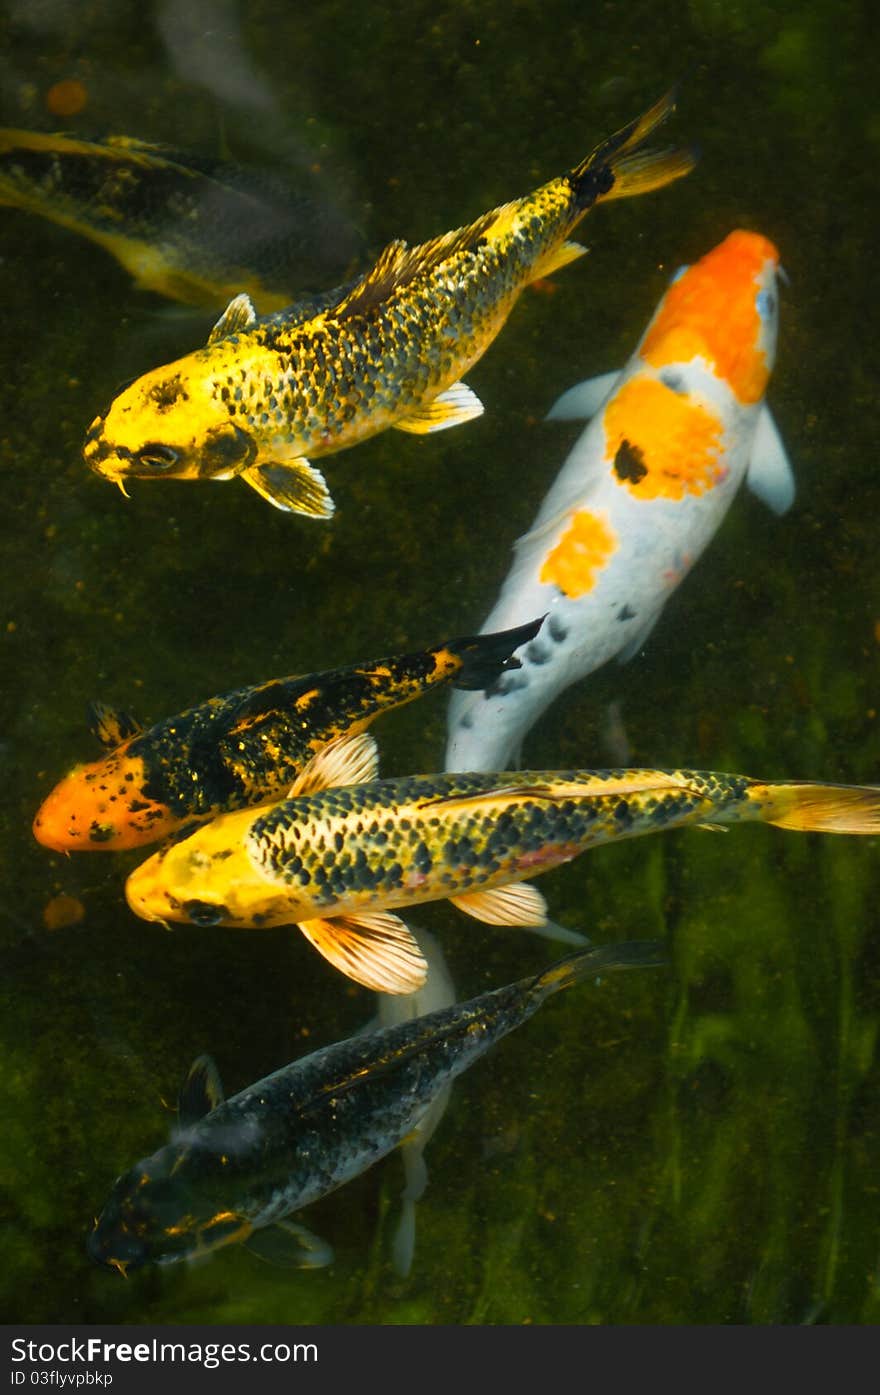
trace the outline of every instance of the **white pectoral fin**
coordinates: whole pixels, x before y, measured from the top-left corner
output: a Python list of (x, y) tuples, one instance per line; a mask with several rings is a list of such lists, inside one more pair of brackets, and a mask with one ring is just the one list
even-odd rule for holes
[(347, 732), (329, 742), (312, 756), (291, 785), (288, 798), (294, 798), (335, 786), (363, 783), (378, 778), (378, 750), (374, 737), (368, 732), (351, 733)]
[(619, 370), (614, 370), (583, 381), (564, 392), (556, 401), (546, 415), (545, 420), (584, 420), (594, 416), (607, 398), (620, 374)]
[(457, 382), (429, 402), (422, 405), (393, 423), (396, 429), (417, 434), (428, 434), (461, 424), (482, 415), (484, 408), (477, 395), (462, 382)]
[(511, 883), (503, 886), (472, 892), (449, 898), (458, 909), (475, 918), (490, 924), (542, 927), (547, 919), (546, 903), (542, 894), (529, 883)]
[(400, 918), (388, 912), (380, 911), (299, 921), (299, 928), (312, 945), (339, 971), (368, 988), (385, 993), (413, 993), (423, 986), (427, 973), (427, 964), (413, 936)]
[(792, 468), (779, 432), (768, 408), (764, 405), (760, 410), (746, 477), (749, 489), (778, 515), (785, 513), (794, 501), (796, 489)]

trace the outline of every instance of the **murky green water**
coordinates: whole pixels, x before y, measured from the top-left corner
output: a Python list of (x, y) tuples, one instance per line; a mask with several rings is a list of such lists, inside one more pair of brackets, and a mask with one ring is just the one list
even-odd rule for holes
[[(2, 1032), (0, 1159), (5, 1321), (505, 1323), (873, 1322), (878, 1319), (880, 1088), (875, 1044), (880, 1013), (880, 841), (807, 837), (751, 826), (720, 837), (689, 831), (598, 850), (541, 880), (554, 916), (601, 939), (659, 934), (669, 942), (673, 966), (565, 993), (464, 1078), (432, 1143), (412, 1277), (399, 1280), (388, 1260), (403, 1172), (394, 1156), (303, 1216), (336, 1247), (334, 1267), (316, 1274), (271, 1269), (240, 1250), (203, 1265), (118, 1279), (88, 1265), (83, 1242), (116, 1174), (163, 1142), (180, 1077), (197, 1053), (214, 1052), (230, 1092), (367, 1020), (374, 1003), (287, 931), (164, 930), (133, 919), (122, 883), (139, 854), (53, 856), (31, 839), (37, 803), (69, 764), (95, 755), (82, 713), (95, 696), (155, 718), (235, 685), (415, 647), (478, 627), (508, 567), (508, 546), (530, 521), (578, 429), (540, 424), (561, 389), (625, 360), (676, 265), (696, 259), (736, 225), (758, 229), (778, 243), (790, 278), (770, 399), (797, 472), (798, 503), (781, 521), (743, 491), (697, 570), (671, 602), (641, 657), (571, 689), (532, 733), (525, 754), (534, 767), (607, 762), (601, 731), (609, 702), (620, 702), (634, 762), (871, 783), (880, 779), (880, 587), (876, 426), (877, 21), (861, 3), (642, 3), (281, 4), (213, 7), (216, 31), (238, 36), (255, 88), (219, 96), (197, 82), (201, 47), (168, 54), (161, 6), (4, 3), (0, 74), (3, 124), (95, 134), (118, 131), (245, 160), (316, 165), (374, 250), (394, 235), (423, 240), (557, 174), (684, 75), (675, 137), (700, 141), (703, 161), (689, 179), (652, 197), (598, 209), (583, 227), (591, 258), (558, 274), (555, 294), (525, 294), (496, 344), (468, 378), (488, 409), (480, 421), (430, 439), (388, 433), (325, 463), (339, 513), (330, 527), (279, 515), (241, 486), (134, 485), (129, 504), (83, 466), (83, 430), (120, 381), (196, 345), (207, 323), (139, 290), (101, 249), (27, 214), (0, 209), (4, 336), (0, 386), (3, 487)], [(553, 946), (524, 932), (490, 930), (439, 904), (420, 917), (441, 939), (462, 997), (510, 980), (550, 962)], [(445, 698), (437, 694), (377, 726), (385, 774), (438, 767), (444, 750)], [(46, 111), (45, 92), (67, 76), (84, 81), (89, 105), (64, 123)], [(42, 909), (62, 891), (84, 903), (82, 923), (49, 932)]]

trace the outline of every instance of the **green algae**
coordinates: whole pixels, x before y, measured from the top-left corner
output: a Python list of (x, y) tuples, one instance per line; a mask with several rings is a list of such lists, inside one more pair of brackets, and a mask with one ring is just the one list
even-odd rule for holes
[[(86, 471), (79, 455), (84, 428), (124, 378), (193, 347), (208, 327), (136, 291), (102, 251), (13, 210), (0, 210), (7, 345), (0, 382), (5, 516), (0, 840), (4, 1071), (0, 1083), (0, 1213), (8, 1224), (2, 1295), (6, 1321), (425, 1323), (877, 1323), (880, 1239), (877, 840), (824, 839), (763, 828), (688, 832), (601, 849), (541, 879), (554, 916), (600, 940), (655, 935), (669, 942), (670, 968), (581, 986), (555, 1000), (462, 1079), (426, 1155), (431, 1181), (418, 1211), (415, 1267), (403, 1281), (389, 1263), (402, 1174), (396, 1157), (309, 1209), (303, 1220), (335, 1245), (336, 1261), (326, 1272), (277, 1271), (239, 1250), (197, 1267), (138, 1273), (125, 1283), (88, 1265), (83, 1240), (117, 1173), (165, 1141), (177, 1087), (192, 1057), (214, 1051), (229, 1091), (368, 1020), (373, 1003), (286, 932), (163, 931), (129, 916), (121, 886), (137, 855), (60, 858), (33, 843), (29, 825), (41, 797), (67, 765), (94, 754), (82, 714), (95, 696), (153, 718), (240, 683), (362, 659), (476, 629), (507, 571), (510, 543), (527, 526), (577, 431), (540, 422), (561, 389), (625, 359), (676, 266), (699, 255), (738, 224), (774, 237), (790, 274), (771, 398), (798, 477), (796, 508), (779, 521), (743, 491), (692, 578), (671, 601), (642, 655), (567, 692), (527, 738), (529, 765), (609, 764), (603, 713), (619, 701), (633, 763), (688, 764), (765, 776), (877, 781), (880, 747), (875, 441), (877, 267), (869, 210), (876, 197), (876, 121), (865, 19), (859, 4), (596, 6), (471, 3), (290, 7), (264, 1), (248, 8), (246, 41), (269, 79), (296, 148), (331, 172), (377, 248), (390, 237), (427, 238), (559, 172), (688, 69), (675, 135), (700, 141), (704, 160), (691, 178), (652, 197), (597, 210), (583, 225), (591, 256), (555, 277), (556, 293), (525, 295), (495, 346), (468, 376), (487, 414), (462, 430), (420, 440), (391, 432), (325, 463), (339, 513), (330, 528), (280, 516), (240, 486), (133, 485), (130, 503)], [(51, 128), (40, 94), (75, 61), (93, 96), (76, 129), (117, 130), (214, 152), (221, 137), (215, 99), (170, 70), (158, 40), (120, 11), (56, 35), (56, 52), (7, 19), (4, 122)], [(439, 905), (428, 912), (462, 997), (540, 969), (557, 951), (525, 932), (486, 929)], [(445, 703), (437, 694), (378, 725), (383, 773), (433, 768), (442, 760)], [(265, 153), (254, 114), (224, 111), (221, 136), (235, 157)], [(61, 890), (83, 902), (82, 923), (48, 932), (42, 907)]]

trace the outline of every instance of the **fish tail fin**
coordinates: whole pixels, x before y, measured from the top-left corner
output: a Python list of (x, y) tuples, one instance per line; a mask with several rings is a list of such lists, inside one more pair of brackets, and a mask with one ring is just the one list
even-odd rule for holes
[(539, 1002), (556, 992), (588, 979), (613, 970), (666, 965), (668, 961), (663, 945), (657, 941), (643, 941), (637, 940), (591, 947), (568, 956), (552, 965), (536, 977), (531, 986), (531, 994)]
[(514, 651), (535, 637), (543, 624), (543, 616), (536, 620), (508, 630), (455, 639), (443, 646), (460, 662), (461, 668), (453, 680), (453, 687), (466, 690), (483, 690), (490, 686), (503, 671), (522, 667), (520, 661), (512, 656)]
[(757, 816), (766, 822), (786, 829), (827, 833), (880, 835), (880, 787), (806, 783), (754, 783), (749, 788), (749, 800), (758, 806)]
[(698, 155), (694, 147), (647, 151), (643, 149), (644, 142), (675, 109), (677, 92), (674, 88), (662, 96), (649, 110), (603, 142), (584, 160), (571, 171), (569, 178), (574, 188), (579, 212), (585, 210), (598, 200), (634, 196), (659, 188), (687, 174), (695, 165)]

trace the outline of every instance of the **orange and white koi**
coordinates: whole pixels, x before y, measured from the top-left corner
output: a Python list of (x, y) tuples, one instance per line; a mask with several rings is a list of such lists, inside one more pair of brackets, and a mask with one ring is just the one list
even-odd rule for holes
[(517, 758), (523, 736), (546, 707), (567, 687), (613, 657), (625, 662), (641, 648), (670, 596), (691, 569), (719, 527), (742, 480), (778, 514), (788, 509), (795, 494), (788, 458), (763, 397), (776, 355), (779, 261), (775, 245), (759, 234), (737, 230), (692, 266), (679, 270), (624, 371), (593, 378), (564, 393), (549, 414), (550, 419), (593, 418), (571, 451), (528, 532), (516, 542), (514, 562), (484, 629), (514, 624), (525, 615), (549, 614), (541, 635), (523, 650), (517, 674), (502, 674), (486, 693), (453, 695), (449, 711), (448, 770), (498, 770)]

